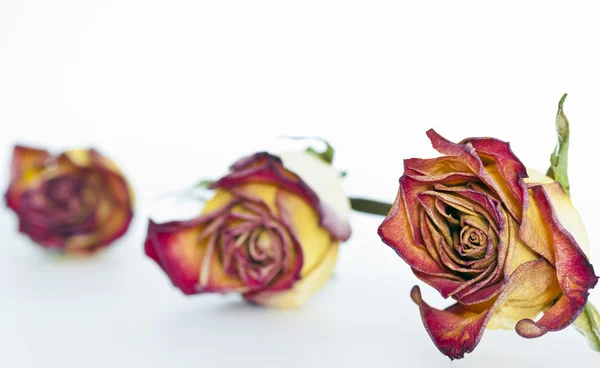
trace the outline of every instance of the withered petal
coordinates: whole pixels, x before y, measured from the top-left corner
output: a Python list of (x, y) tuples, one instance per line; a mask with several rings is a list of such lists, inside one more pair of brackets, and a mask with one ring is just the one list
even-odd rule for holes
[(447, 273), (430, 255), (425, 247), (415, 243), (407, 213), (407, 208), (404, 191), (400, 188), (391, 210), (378, 229), (378, 234), (383, 242), (395, 250), (400, 257), (413, 268), (424, 273), (441, 275)]
[(200, 274), (203, 270), (202, 266), (205, 260), (206, 250), (198, 244), (200, 233), (200, 226), (220, 216), (231, 208), (232, 204), (219, 210), (206, 215), (202, 215), (188, 221), (175, 221), (159, 224), (150, 220), (144, 247), (146, 255), (155, 261), (169, 277), (174, 285), (188, 295), (209, 291), (210, 288), (204, 285), (202, 290), (197, 289), (200, 279)]
[[(460, 157), (481, 180), (491, 189), (495, 192), (506, 206), (509, 212), (517, 221), (521, 221), (522, 213), (522, 209), (526, 204), (526, 188), (523, 178), (527, 177), (526, 172), (523, 165), (524, 176), (521, 176), (522, 172), (518, 171), (516, 176), (510, 176), (508, 179), (513, 181), (504, 183), (494, 179), (485, 167), (484, 163), (472, 143), (474, 140), (486, 153), (482, 156), (493, 156), (485, 150), (498, 149), (501, 147), (492, 147), (495, 145), (486, 145), (484, 141), (490, 138), (469, 139), (460, 144), (453, 143), (444, 138), (432, 129), (430, 129), (427, 134), (431, 141), (433, 147), (439, 152), (446, 155)], [(519, 167), (508, 159), (506, 152), (498, 152), (501, 162), (497, 164), (503, 164), (508, 167)], [(525, 191), (522, 196), (515, 196), (515, 192), (522, 193), (520, 192)], [(502, 175), (504, 171), (499, 173)]]
[(543, 258), (535, 261), (530, 261), (520, 266), (511, 276), (496, 299), (492, 304), (485, 302), (480, 305), (466, 305), (458, 303), (444, 310), (440, 310), (433, 308), (423, 301), (418, 286), (412, 287), (411, 298), (419, 307), (425, 328), (437, 348), (451, 359), (460, 359), (467, 353), (472, 352), (478, 344), (485, 330), (487, 324), (497, 310), (503, 306), (506, 302), (524, 292), (529, 293), (539, 287), (538, 283), (546, 281), (535, 276), (544, 271), (547, 267), (551, 267)]
[[(35, 180), (36, 171), (42, 170), (47, 159), (51, 157), (51, 154), (45, 150), (16, 145), (13, 150), (11, 166), (9, 187), (5, 195), (6, 202), (8, 207), (15, 211), (19, 211), (19, 196), (27, 186), (30, 181)], [(24, 178), (25, 174), (31, 172), (29, 181)]]
[[(27, 235), (35, 242), (44, 247), (64, 252), (90, 253), (113, 242), (127, 232), (133, 216), (133, 193), (122, 173), (114, 163), (94, 150), (71, 150), (56, 156), (45, 150), (16, 146), (14, 150), (11, 171), (11, 182), (6, 194), (7, 205), (19, 216), (19, 231)], [(55, 200), (46, 198), (48, 185), (57, 181), (66, 182), (85, 183), (85, 191), (76, 186), (63, 192), (61, 201), (69, 203), (68, 207), (54, 209), (56, 213), (52, 212), (53, 207), (48, 204)], [(74, 198), (63, 197), (67, 192)], [(68, 212), (63, 208), (70, 208)]]
[(448, 173), (471, 173), (471, 169), (461, 160), (454, 156), (442, 156), (442, 157), (427, 159), (415, 158), (405, 159), (404, 163), (405, 175), (436, 176), (446, 175)]
[(471, 177), (467, 174), (457, 173), (450, 174), (437, 177), (403, 175), (399, 180), (400, 188), (404, 198), (406, 209), (406, 216), (408, 216), (412, 235), (416, 244), (423, 244), (423, 240), (419, 224), (419, 219), (421, 207), (419, 196), (429, 191), (434, 186), (432, 185), (439, 182), (448, 183), (454, 181), (467, 181), (477, 177)]
[(554, 246), (555, 266), (559, 284), (563, 294), (555, 304), (536, 322), (530, 319), (521, 320), (516, 327), (517, 333), (524, 337), (531, 338), (543, 335), (549, 331), (555, 331), (563, 329), (571, 324), (581, 313), (588, 299), (589, 289), (594, 288), (598, 281), (593, 267), (570, 233), (561, 225), (553, 208), (547, 193), (542, 185), (532, 186), (532, 198), (538, 204), (539, 209), (549, 228)]
[(318, 212), (320, 216), (320, 224), (330, 232), (335, 239), (342, 241), (348, 240), (351, 232), (349, 224), (337, 217), (333, 211), (324, 204), (315, 193), (299, 176), (285, 168), (281, 159), (266, 152), (260, 152), (255, 154), (241, 159), (230, 167), (231, 172), (211, 185), (211, 189), (222, 188), (228, 188), (251, 182), (259, 182), (272, 183), (280, 186), (297, 194), (313, 206)]
[(431, 307), (422, 299), (419, 287), (415, 285), (411, 291), (411, 298), (419, 307), (421, 313), (421, 317), (427, 332), (438, 349), (452, 360), (463, 358), (465, 353), (473, 351), (478, 344), (485, 330), (485, 325), (491, 316), (492, 311), (488, 310), (481, 313), (474, 313), (458, 303), (444, 310), (439, 310)]
[[(485, 216), (492, 227), (497, 230), (505, 226), (505, 222), (506, 220), (502, 214), (501, 205), (498, 201), (484, 192), (462, 187), (450, 187), (440, 184), (434, 185), (434, 189), (439, 191), (456, 193), (475, 203), (485, 211), (478, 210), (478, 213)], [(476, 210), (479, 208), (475, 207)]]
[(527, 189), (523, 179), (528, 177), (526, 168), (523, 164), (512, 151), (509, 143), (493, 138), (469, 138), (460, 142), (464, 144), (470, 143), (476, 151), (479, 156), (484, 160), (487, 156), (491, 156), (498, 170), (514, 197), (518, 199), (523, 207), (526, 208), (527, 196)]

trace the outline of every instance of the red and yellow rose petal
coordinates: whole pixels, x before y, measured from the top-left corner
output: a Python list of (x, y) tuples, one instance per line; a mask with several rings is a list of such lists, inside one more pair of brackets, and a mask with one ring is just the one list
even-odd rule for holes
[(147, 237), (145, 244), (145, 253), (159, 265), (171, 279), (172, 283), (186, 294), (190, 295), (197, 292), (196, 286), (199, 280), (199, 272), (206, 253), (206, 247), (197, 246), (197, 239), (201, 230), (195, 227), (198, 225), (188, 226), (179, 222), (175, 222), (163, 224), (156, 224), (150, 220)]
[[(80, 149), (67, 151), (57, 156), (51, 154), (45, 150), (16, 146), (13, 153), (13, 160), (11, 168), (11, 181), (6, 196), (8, 206), (19, 215), (19, 230), (28, 235), (37, 243), (47, 248), (55, 249), (64, 252), (89, 253), (110, 244), (126, 232), (133, 216), (133, 192), (117, 166), (110, 160), (93, 149), (86, 150)], [(44, 196), (45, 184), (61, 178), (79, 178), (96, 189), (87, 188), (83, 195), (89, 196), (80, 198), (84, 203), (94, 207), (87, 209), (91, 216), (85, 216), (72, 236), (52, 232), (58, 227), (66, 225), (61, 223), (61, 217), (51, 216), (36, 218), (37, 214), (22, 207), (27, 195)], [(44, 198), (33, 198), (38, 207)], [(90, 204), (87, 198), (93, 198)], [(90, 193), (94, 189), (98, 193)]]
[(252, 294), (243, 295), (250, 302), (264, 306), (275, 308), (296, 308), (302, 305), (312, 297), (317, 292), (323, 288), (331, 277), (337, 260), (337, 256), (339, 248), (338, 242), (331, 244), (324, 256), (317, 265), (311, 272), (295, 283), (293, 288), (279, 292), (273, 292), (269, 290)]
[[(299, 176), (283, 164), (282, 160), (266, 153), (259, 153), (245, 158), (232, 165), (230, 174), (214, 182), (215, 195), (205, 206), (202, 217), (186, 222), (171, 223), (173, 231), (180, 231), (184, 228), (199, 226), (204, 228), (197, 230), (197, 234), (177, 242), (171, 242), (173, 246), (194, 249), (201, 247), (206, 250), (204, 254), (195, 254), (191, 251), (181, 257), (164, 257), (172, 252), (166, 238), (153, 242), (150, 228), (146, 245), (146, 253), (160, 264), (176, 285), (189, 294), (207, 292), (240, 292), (245, 299), (254, 303), (280, 307), (298, 306), (319, 290), (331, 274), (337, 253), (337, 242), (348, 237), (347, 219), (335, 208), (329, 206), (333, 201), (326, 202)], [(311, 155), (308, 159), (295, 157), (292, 162), (315, 165), (324, 165), (328, 172), (320, 176), (339, 181), (339, 175), (329, 166)], [(187, 270), (184, 279), (171, 276), (172, 270), (180, 268)], [(202, 257), (203, 261), (193, 261), (188, 267), (181, 258)], [(343, 205), (349, 208), (348, 199), (341, 193), (336, 193), (345, 201)], [(196, 237), (209, 239), (199, 243)], [(194, 267), (198, 276), (194, 276)]]
[(560, 222), (550, 199), (549, 193), (556, 193), (563, 190), (557, 184), (540, 185), (531, 187), (532, 199), (536, 201), (540, 211), (546, 222), (553, 246), (555, 262), (554, 266), (558, 281), (563, 294), (553, 306), (536, 322), (530, 319), (521, 320), (517, 325), (516, 330), (522, 337), (538, 337), (550, 331), (556, 331), (564, 328), (571, 324), (579, 315), (585, 306), (589, 294), (589, 290), (597, 284), (599, 278), (594, 274), (594, 269), (583, 252), (578, 246), (574, 238), (564, 227)]
[[(325, 227), (333, 236), (343, 241), (348, 239), (350, 235), (350, 228), (348, 224), (347, 219), (339, 217), (315, 192), (300, 176), (284, 167), (282, 160), (278, 157), (272, 155), (265, 152), (261, 152), (247, 157), (240, 160), (231, 167), (232, 172), (211, 185), (212, 189), (236, 187), (248, 183), (270, 183), (291, 191), (305, 200), (315, 208), (319, 214), (321, 226)], [(314, 165), (327, 165), (317, 159), (307, 158)], [(333, 170), (328, 166), (328, 172)], [(319, 166), (312, 166), (313, 169)]]
[(19, 207), (19, 196), (24, 190), (36, 182), (39, 174), (43, 169), (47, 159), (51, 156), (49, 152), (45, 150), (37, 149), (21, 146), (15, 146), (13, 152), (10, 176), (11, 176), (9, 188), (6, 194), (7, 205), (13, 210), (18, 211)]
[[(473, 351), (478, 344), (487, 325), (491, 328), (504, 326), (505, 313), (509, 315), (511, 322), (515, 316), (522, 318), (537, 314), (538, 311), (528, 307), (520, 308), (512, 302), (510, 307), (504, 310), (506, 301), (538, 299), (539, 303), (549, 302), (547, 290), (552, 290), (551, 286), (553, 282), (552, 273), (548, 272), (551, 267), (544, 259), (524, 263), (513, 273), (499, 296), (493, 303), (489, 302), (473, 305), (456, 304), (444, 310), (434, 309), (422, 300), (419, 288), (415, 286), (411, 292), (411, 296), (420, 309), (423, 322), (428, 333), (439, 350), (452, 359), (462, 358), (465, 354)], [(545, 291), (541, 295), (539, 290)]]
[[(587, 247), (587, 237), (578, 214), (558, 184), (549, 178), (526, 169), (511, 151), (508, 143), (489, 138), (469, 138), (457, 144), (448, 141), (432, 130), (427, 133), (435, 149), (448, 156), (435, 159), (411, 159), (405, 161), (405, 171), (400, 180), (400, 189), (392, 209), (379, 228), (379, 234), (384, 242), (395, 250), (412, 268), (417, 277), (434, 287), (445, 297), (453, 297), (459, 304), (442, 311), (432, 308), (423, 302), (417, 289), (413, 290), (412, 297), (419, 305), (426, 328), (439, 349), (452, 358), (459, 358), (475, 348), (485, 328), (516, 328), (521, 336), (534, 337), (566, 327), (578, 316), (587, 300), (588, 292), (598, 281), (593, 269), (580, 247)], [(465, 224), (475, 231), (486, 233), (488, 244), (485, 256), (478, 260), (462, 259), (459, 253), (465, 251), (462, 247), (456, 248), (456, 228)], [(481, 253), (481, 242), (473, 248), (467, 243), (469, 252)], [(532, 321), (542, 310), (546, 312), (538, 322)], [(490, 240), (495, 244), (494, 253), (490, 253)], [(460, 213), (460, 223), (453, 217), (453, 213)]]
[(309, 273), (317, 266), (329, 250), (330, 245), (332, 241), (330, 233), (319, 225), (318, 215), (314, 209), (303, 200), (286, 190), (278, 190), (276, 202), (283, 221), (288, 226), (296, 241), (302, 248), (303, 257), (302, 278)]
[(390, 212), (378, 229), (378, 233), (384, 242), (395, 250), (397, 254), (415, 270), (429, 274), (438, 275), (444, 275), (446, 270), (433, 260), (424, 246), (416, 245), (413, 240), (412, 228), (409, 219), (404, 192), (401, 187)]
[[(526, 199), (523, 193), (524, 187), (523, 178), (526, 177), (526, 168), (515, 158), (511, 160), (508, 145), (504, 149), (500, 143), (493, 147), (493, 145), (481, 142), (488, 139), (467, 139), (461, 144), (457, 144), (449, 141), (441, 136), (433, 130), (429, 130), (427, 134), (431, 141), (434, 148), (439, 152), (446, 155), (459, 157), (466, 163), (473, 173), (477, 175), (483, 182), (497, 194), (505, 205), (512, 216), (519, 221), (521, 220), (521, 210), (525, 204)], [(485, 166), (473, 145), (474, 144), (482, 146), (489, 150), (485, 154), (491, 156), (497, 156), (502, 157), (502, 161), (498, 163), (505, 166), (501, 171), (496, 169), (494, 165)], [(508, 181), (498, 180), (501, 176), (501, 172), (507, 174)], [(516, 169), (516, 175), (508, 175), (510, 168)]]

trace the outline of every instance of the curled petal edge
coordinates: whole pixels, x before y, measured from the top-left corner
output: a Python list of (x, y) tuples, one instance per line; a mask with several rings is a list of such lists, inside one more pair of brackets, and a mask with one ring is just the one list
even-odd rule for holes
[(552, 275), (552, 267), (544, 258), (524, 263), (515, 270), (497, 298), (491, 305), (484, 303), (477, 308), (477, 306), (467, 306), (457, 303), (444, 310), (435, 309), (422, 300), (419, 287), (415, 286), (411, 291), (411, 298), (419, 307), (423, 323), (427, 332), (438, 349), (452, 360), (463, 358), (464, 354), (472, 352), (479, 343), (487, 324), (493, 316), (495, 311), (502, 307), (514, 295), (529, 292), (543, 287), (552, 280), (547, 277), (540, 277), (540, 275)]
[(253, 155), (242, 158), (230, 167), (231, 172), (227, 175), (213, 183), (210, 187), (212, 189), (223, 188), (227, 188), (252, 182), (258, 182), (273, 183), (293, 192), (300, 196), (315, 208), (319, 214), (320, 218), (320, 225), (328, 230), (334, 239), (341, 241), (345, 241), (350, 237), (351, 233), (350, 225), (345, 221), (337, 217), (332, 209), (328, 207), (324, 201), (320, 199), (313, 189), (308, 186), (300, 176), (284, 167), (282, 160), (278, 157), (265, 152), (260, 152)]
[[(479, 176), (484, 183), (498, 194), (513, 217), (520, 222), (522, 217), (522, 208), (527, 208), (527, 189), (524, 180), (527, 176), (527, 171), (525, 167), (512, 152), (508, 143), (492, 138), (470, 138), (456, 144), (439, 135), (435, 130), (431, 129), (426, 132), (435, 150), (445, 155), (461, 157), (475, 174)], [(506, 184), (507, 188), (501, 186), (486, 168), (483, 160), (494, 160), (500, 176)]]
[[(562, 226), (552, 205), (546, 189), (541, 185), (531, 186), (532, 194), (532, 199), (536, 201), (542, 214), (543, 218), (547, 219), (547, 223), (551, 234), (551, 240), (554, 245), (554, 264), (559, 284), (563, 294), (557, 301), (537, 322), (530, 319), (522, 319), (516, 326), (517, 333), (526, 338), (533, 338), (541, 336), (550, 331), (557, 331), (565, 328), (573, 323), (584, 309), (589, 295), (589, 289), (594, 288), (598, 281), (593, 268), (583, 251), (579, 247), (573, 236)], [(551, 186), (560, 186), (556, 183)]]
[(331, 245), (324, 257), (316, 267), (307, 275), (295, 283), (291, 289), (278, 292), (272, 292), (268, 290), (256, 293), (244, 295), (244, 298), (251, 303), (269, 307), (284, 309), (291, 308), (298, 308), (326, 285), (327, 281), (331, 278), (337, 259), (339, 245), (337, 242)]

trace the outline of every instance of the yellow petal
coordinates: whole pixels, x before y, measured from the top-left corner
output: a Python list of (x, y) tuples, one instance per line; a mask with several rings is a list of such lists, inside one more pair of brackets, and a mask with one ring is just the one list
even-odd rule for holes
[(276, 185), (264, 183), (250, 183), (234, 187), (235, 191), (240, 194), (249, 196), (250, 198), (254, 198), (259, 199), (264, 202), (275, 215), (278, 216), (278, 210), (276, 204), (276, 197), (278, 188)]
[(589, 242), (585, 228), (578, 212), (573, 205), (569, 197), (564, 192), (559, 185), (552, 185), (556, 181), (531, 168), (527, 168), (527, 172), (530, 177), (525, 179), (526, 184), (542, 184), (548, 194), (552, 205), (558, 217), (559, 221), (568, 232), (574, 237), (578, 244), (587, 255), (590, 256), (589, 252), (590, 248)]
[[(513, 218), (507, 218), (509, 235), (512, 249), (509, 250), (510, 253), (508, 263), (508, 274), (510, 275), (521, 265), (529, 261), (538, 259), (541, 257), (531, 250), (531, 248), (519, 238), (519, 226)], [(547, 227), (542, 227), (537, 229), (539, 233), (547, 232)], [(547, 253), (553, 253), (552, 248)]]
[(554, 180), (547, 176), (534, 169), (527, 167), (527, 173), (529, 177), (524, 179), (525, 183), (530, 184), (547, 184), (552, 183), (555, 181)]
[(257, 183), (251, 183), (238, 186), (231, 190), (227, 189), (217, 189), (214, 195), (206, 204), (201, 213), (202, 214), (207, 214), (217, 211), (230, 204), (234, 200), (236, 199), (236, 195), (233, 192), (263, 201), (273, 212), (277, 217), (278, 213), (276, 201), (277, 186), (269, 184)]
[(590, 254), (590, 246), (586, 231), (579, 213), (573, 205), (570, 198), (565, 194), (560, 185), (556, 184), (544, 184), (543, 186), (546, 191), (560, 223), (575, 239), (580, 248), (589, 256)]
[(215, 234), (202, 241), (201, 247), (205, 249), (205, 252), (202, 256), (202, 261), (198, 281), (199, 286), (210, 292), (219, 292), (223, 293), (228, 292), (243, 292), (247, 291), (247, 288), (241, 280), (237, 277), (226, 274), (221, 261), (217, 247)]
[(556, 272), (552, 266), (544, 261), (536, 268), (536, 272), (522, 279), (513, 289), (503, 305), (497, 309), (486, 327), (490, 329), (513, 329), (518, 321), (525, 318), (533, 319), (540, 313), (548, 309), (553, 301), (562, 293), (556, 276)]
[(231, 193), (224, 189), (219, 189), (215, 191), (213, 196), (205, 205), (205, 206), (201, 212), (201, 214), (208, 214), (217, 211), (230, 204), (235, 198)]
[(519, 238), (527, 244), (533, 250), (548, 260), (553, 264), (555, 263), (555, 253), (553, 244), (552, 235), (547, 223), (548, 221), (542, 213), (537, 202), (532, 196), (532, 191), (529, 189), (529, 203), (526, 211), (523, 217), (519, 233)]
[(86, 168), (91, 166), (91, 156), (89, 150), (81, 149), (74, 149), (64, 152), (72, 162), (78, 166)]
[(319, 225), (319, 216), (315, 209), (310, 206), (306, 201), (294, 194), (286, 190), (281, 189), (278, 194), (281, 207), (282, 215), (286, 217), (290, 222), (291, 230), (296, 236), (299, 242), (303, 252), (303, 265), (301, 273), (302, 277), (312, 272), (314, 268), (318, 266), (329, 250), (331, 241), (331, 237), (330, 233)]
[(36, 184), (40, 178), (41, 171), (43, 173), (45, 162), (51, 156), (47, 151), (38, 149), (30, 148), (22, 146), (15, 146), (13, 153), (11, 169), (11, 190), (20, 192), (31, 186)]

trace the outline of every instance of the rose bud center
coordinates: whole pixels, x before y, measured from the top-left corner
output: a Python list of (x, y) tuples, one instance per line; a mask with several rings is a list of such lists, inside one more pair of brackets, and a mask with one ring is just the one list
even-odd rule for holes
[(91, 223), (92, 209), (96, 200), (96, 195), (84, 178), (70, 175), (65, 175), (50, 179), (43, 184), (39, 189), (23, 193), (22, 199), (27, 212), (29, 212), (33, 223), (45, 224), (45, 227), (53, 229), (55, 233), (66, 235), (70, 235), (78, 233), (84, 233), (87, 229), (86, 224)]
[(448, 234), (445, 241), (450, 247), (443, 246), (440, 251), (441, 260), (447, 268), (467, 279), (471, 279), (485, 273), (490, 273), (496, 263), (498, 238), (495, 231), (485, 216), (466, 207), (437, 203), (436, 208), (446, 221), (436, 223), (447, 228), (439, 233)]
[(280, 224), (264, 206), (250, 201), (242, 201), (229, 209), (226, 214), (211, 221), (201, 233), (199, 241), (206, 241), (208, 249), (213, 249), (216, 254), (222, 262), (224, 272), (231, 277), (239, 277), (244, 284), (252, 290), (262, 288), (271, 283), (280, 273), (285, 271), (291, 248), (291, 239), (285, 227)]
[[(248, 286), (257, 285), (263, 285), (271, 281), (281, 270), (283, 262), (283, 246), (282, 239), (271, 229), (267, 228), (263, 225), (254, 228), (239, 236), (234, 248), (225, 246), (224, 249), (229, 248), (233, 250), (233, 259), (235, 263), (238, 274), (244, 279), (248, 281)], [(243, 239), (242, 243), (239, 239)]]
[(256, 229), (253, 231), (253, 235), (248, 245), (248, 250), (251, 258), (255, 262), (263, 264), (272, 262), (274, 259), (274, 255), (275, 251), (273, 248), (273, 243), (271, 238), (271, 234), (266, 230), (261, 228), (262, 229)]
[(460, 240), (459, 244), (456, 244), (458, 253), (463, 257), (469, 259), (480, 259), (484, 257), (486, 253), (488, 242), (488, 238), (485, 230), (471, 225), (465, 221), (465, 217), (461, 221), (462, 229), (461, 227), (459, 235)]
[(52, 208), (57, 212), (72, 213), (76, 213), (80, 211), (82, 206), (82, 193), (84, 185), (83, 181), (70, 177), (58, 177), (51, 180), (47, 183), (46, 193), (46, 197), (51, 208)]

